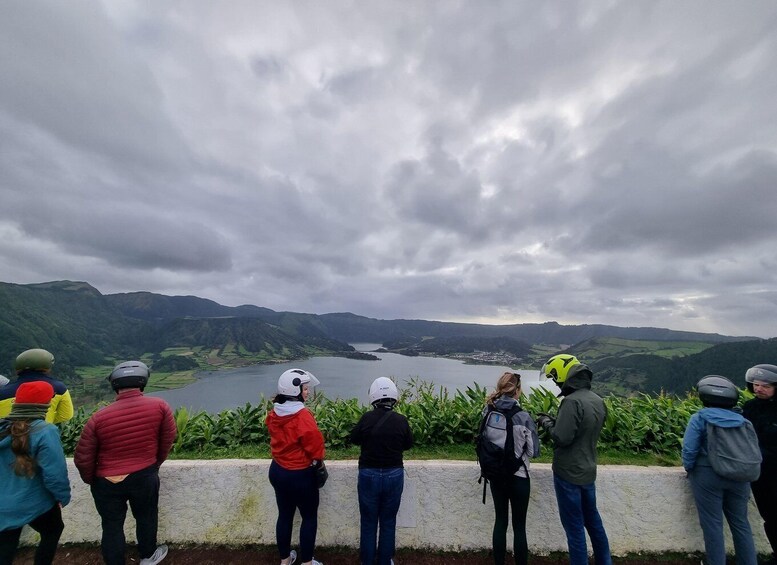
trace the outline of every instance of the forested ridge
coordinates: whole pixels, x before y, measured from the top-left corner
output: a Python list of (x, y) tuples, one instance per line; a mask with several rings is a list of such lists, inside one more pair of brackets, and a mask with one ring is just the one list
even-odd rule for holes
[[(542, 358), (557, 351), (580, 352), (581, 358), (590, 363), (601, 383), (610, 383), (617, 392), (654, 391), (685, 392), (704, 374), (722, 374), (735, 379), (754, 363), (777, 361), (777, 341), (655, 328), (641, 328), (594, 325), (563, 326), (557, 323), (496, 325), (470, 324), (417, 320), (379, 320), (350, 313), (314, 314), (276, 311), (255, 305), (231, 307), (194, 296), (168, 296), (146, 292), (104, 295), (86, 282), (59, 281), (28, 285), (0, 283), (0, 373), (11, 373), (14, 356), (29, 347), (43, 347), (56, 353), (58, 375), (72, 382), (79, 379), (76, 368), (110, 364), (117, 360), (144, 355), (160, 360), (162, 351), (178, 348), (199, 348), (243, 353), (263, 361), (296, 359), (315, 354), (354, 354), (349, 342), (375, 342), (392, 349), (403, 348), (416, 354), (453, 355), (481, 351), (504, 352), (537, 369)], [(652, 354), (668, 343), (676, 358)], [(630, 349), (622, 345), (625, 340), (633, 340), (636, 345)], [(173, 366), (193, 365), (179, 362)]]

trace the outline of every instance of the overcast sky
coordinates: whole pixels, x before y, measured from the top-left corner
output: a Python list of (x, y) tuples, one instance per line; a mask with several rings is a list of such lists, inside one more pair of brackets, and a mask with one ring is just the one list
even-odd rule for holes
[(192, 294), (228, 305), (253, 304), (279, 310), (321, 313), (348, 311), (371, 317), (507, 323), (556, 321), (567, 324), (600, 323), (772, 337), (777, 335), (777, 76), (777, 2), (597, 2), (315, 1), (175, 2), (17, 1), (0, 4), (0, 280), (22, 284), (64, 279), (87, 281), (104, 293), (144, 290), (166, 294)]

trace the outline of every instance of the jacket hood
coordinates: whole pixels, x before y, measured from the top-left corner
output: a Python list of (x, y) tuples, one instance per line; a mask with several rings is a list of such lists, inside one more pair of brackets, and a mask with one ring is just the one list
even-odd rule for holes
[(592, 377), (592, 372), (589, 370), (583, 370), (569, 377), (563, 384), (561, 388), (561, 395), (564, 396), (568, 395), (577, 390), (586, 389), (591, 389)]
[(305, 407), (303, 402), (297, 401), (289, 401), (282, 403), (274, 403), (273, 411), (278, 417), (282, 418), (294, 415), (301, 411)]
[(498, 410), (503, 411), (508, 411), (514, 407), (517, 403), (517, 399), (507, 396), (503, 395), (498, 398), (494, 401), (494, 405)]
[(701, 419), (714, 425), (720, 427), (737, 427), (742, 425), (744, 421), (744, 417), (740, 414), (729, 409), (714, 407), (700, 409), (698, 413)]
[[(0, 449), (10, 448), (12, 440), (10, 433), (4, 436), (4, 435), (12, 423), (12, 420), (0, 419)], [(42, 426), (46, 425), (43, 420), (34, 420), (30, 422), (30, 432), (32, 433)]]

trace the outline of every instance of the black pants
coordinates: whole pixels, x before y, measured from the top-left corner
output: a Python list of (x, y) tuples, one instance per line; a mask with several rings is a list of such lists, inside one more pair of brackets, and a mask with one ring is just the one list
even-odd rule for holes
[(293, 530), (293, 521), (297, 509), (299, 509), (301, 518), (299, 556), (300, 562), (307, 562), (312, 560), (317, 532), (317, 514), (319, 503), (319, 491), (316, 484), (315, 471), (312, 466), (302, 470), (287, 470), (272, 460), (269, 471), (269, 480), (274, 489), (278, 511), (278, 518), (276, 524), (276, 539), (281, 560), (287, 558), (290, 553)]
[(125, 543), (124, 526), (128, 502), (136, 523), (136, 535), (140, 559), (151, 557), (157, 546), (159, 482), (158, 469), (155, 465), (144, 469), (130, 474), (122, 481), (115, 484), (103, 478), (96, 478), (91, 489), (97, 511), (101, 517), (102, 529), (101, 550), (106, 565), (125, 565)]
[[(41, 539), (35, 554), (34, 565), (50, 565), (53, 561), (61, 534), (64, 528), (60, 508), (58, 504), (29, 522), (29, 526), (40, 534)], [(22, 528), (15, 528), (0, 532), (0, 565), (12, 565), (14, 555), (19, 543)]]
[(777, 557), (777, 476), (772, 472), (762, 472), (761, 478), (751, 484), (753, 495), (760, 514), (764, 521), (764, 529), (771, 546), (774, 556)]
[(509, 507), (512, 507), (512, 517), (514, 556), (516, 565), (528, 565), (528, 548), (526, 534), (526, 518), (530, 494), (530, 479), (512, 476), (505, 482), (490, 482), (491, 492), (493, 497), (496, 517), (493, 530), (492, 541), (494, 561), (495, 565), (504, 565), (506, 557), (506, 536), (509, 520)]

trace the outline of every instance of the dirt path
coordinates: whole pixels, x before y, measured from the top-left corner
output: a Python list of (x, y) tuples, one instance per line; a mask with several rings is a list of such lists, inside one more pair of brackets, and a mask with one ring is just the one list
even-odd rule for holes
[[(280, 561), (274, 548), (171, 547), (170, 553), (163, 562), (164, 565), (276, 565)], [(413, 550), (399, 550), (395, 558), (396, 565), (491, 565), (494, 563), (487, 552), (467, 553), (435, 553)], [(99, 548), (84, 546), (63, 546), (58, 550), (54, 565), (102, 565)], [(631, 565), (699, 565), (699, 556), (654, 556), (619, 558), (614, 559), (614, 564)], [(316, 553), (316, 558), (326, 565), (353, 565), (358, 563), (358, 552), (350, 549), (322, 549)], [(547, 557), (530, 557), (529, 565), (566, 565), (568, 561), (565, 554)], [(29, 548), (20, 549), (13, 565), (33, 565), (33, 550)], [(139, 560), (133, 548), (128, 550), (127, 565), (137, 565)]]

